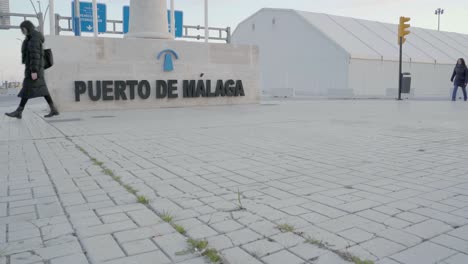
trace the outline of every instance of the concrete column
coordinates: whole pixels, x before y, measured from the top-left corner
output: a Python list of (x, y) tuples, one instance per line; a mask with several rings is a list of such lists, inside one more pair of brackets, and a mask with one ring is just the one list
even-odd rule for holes
[(169, 33), (168, 26), (167, 5), (166, 0), (130, 0), (130, 18), (129, 31), (126, 37), (129, 38), (140, 38), (163, 39), (173, 39), (172, 35)]

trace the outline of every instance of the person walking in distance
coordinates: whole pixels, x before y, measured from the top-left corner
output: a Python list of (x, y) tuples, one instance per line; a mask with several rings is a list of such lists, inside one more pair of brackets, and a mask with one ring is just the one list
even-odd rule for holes
[(468, 81), (468, 69), (466, 65), (464, 58), (460, 58), (457, 62), (457, 63), (453, 72), (451, 79), (454, 85), (454, 88), (452, 97), (452, 101), (456, 101), (456, 99), (458, 87), (461, 87), (463, 92), (464, 97), (464, 101), (467, 101), (467, 93), (466, 88)]
[(59, 115), (59, 113), (53, 102), (48, 90), (45, 80), (44, 69), (44, 55), (43, 44), (45, 40), (43, 34), (37, 30), (32, 22), (26, 20), (20, 24), (21, 31), (25, 36), (25, 40), (23, 41), (21, 50), (22, 56), (22, 62), (25, 66), (23, 86), (18, 95), (21, 99), (19, 106), (16, 110), (10, 113), (4, 113), (9, 117), (21, 119), (24, 108), (30, 98), (44, 97), (50, 107), (50, 113), (44, 116), (47, 118)]

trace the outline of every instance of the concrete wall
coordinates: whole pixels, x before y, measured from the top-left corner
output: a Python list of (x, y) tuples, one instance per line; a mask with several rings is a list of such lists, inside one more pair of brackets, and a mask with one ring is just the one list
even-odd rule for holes
[(349, 95), (348, 84), (348, 74), (349, 54), (319, 31), (315, 29), (299, 15), (295, 11), (285, 12), (283, 10), (263, 9), (241, 23), (233, 34), (233, 43), (257, 45), (260, 50), (260, 61), (262, 77), (262, 90), (265, 95), (284, 96), (338, 96), (344, 94)]
[[(241, 45), (212, 44), (167, 40), (133, 39), (96, 38), (56, 36), (47, 36), (46, 41), (46, 47), (53, 49), (55, 65), (45, 73), (49, 89), (60, 111), (70, 111), (108, 109), (174, 107), (258, 103), (260, 98), (259, 85), (258, 49), (252, 46)], [(92, 101), (83, 95), (80, 102), (75, 102), (74, 87), (74, 81), (88, 81), (90, 80), (148, 80), (152, 86), (151, 97), (145, 100), (138, 99), (123, 101)], [(245, 97), (182, 98), (182, 81), (187, 79), (202, 80), (210, 80), (214, 83), (219, 79), (227, 80), (231, 79), (244, 81)], [(178, 93), (180, 98), (172, 99), (155, 99), (155, 81), (174, 79), (179, 81)], [(179, 59), (174, 61), (174, 72), (163, 72), (163, 60), (157, 60), (158, 53), (166, 49), (172, 49), (178, 53)]]

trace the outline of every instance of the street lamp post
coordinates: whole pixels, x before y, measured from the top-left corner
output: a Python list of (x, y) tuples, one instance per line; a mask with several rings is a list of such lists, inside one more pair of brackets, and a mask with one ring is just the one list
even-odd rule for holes
[(208, 23), (209, 25), (208, 18), (209, 14), (207, 13), (209, 12), (208, 5), (208, 0), (205, 0), (204, 3), (205, 10), (204, 14), (205, 18), (205, 42), (208, 43), (209, 39), (209, 28)]
[(444, 13), (444, 9), (439, 8), (435, 10), (435, 15), (439, 16), (438, 17), (438, 31), (440, 31), (440, 19), (441, 15), (445, 14)]

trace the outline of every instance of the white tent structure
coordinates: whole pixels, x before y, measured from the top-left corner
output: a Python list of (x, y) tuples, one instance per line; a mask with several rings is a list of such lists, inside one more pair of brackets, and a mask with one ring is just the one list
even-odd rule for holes
[[(262, 77), (262, 87), (264, 95), (283, 96), (309, 96), (351, 98), (377, 98), (396, 97), (398, 88), (398, 67), (399, 47), (397, 41), (398, 25), (323, 14), (281, 9), (262, 9), (239, 24), (233, 35), (233, 44), (254, 44), (259, 45)], [(468, 58), (468, 35), (412, 27), (404, 47), (403, 62), (403, 72), (410, 72), (412, 76), (412, 89), (410, 97), (423, 98), (448, 98), (452, 89), (450, 79), (455, 64), (458, 58)]]

